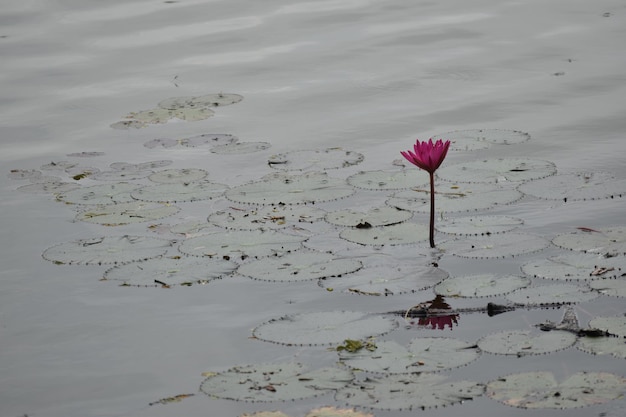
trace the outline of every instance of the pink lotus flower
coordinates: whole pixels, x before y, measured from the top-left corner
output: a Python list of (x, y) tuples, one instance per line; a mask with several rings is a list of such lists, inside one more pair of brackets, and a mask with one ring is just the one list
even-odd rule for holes
[(434, 237), (435, 196), (434, 183), (434, 173), (439, 167), (445, 158), (450, 144), (449, 140), (444, 141), (440, 139), (433, 143), (432, 138), (427, 142), (425, 141), (421, 142), (417, 140), (414, 146), (414, 152), (410, 151), (404, 151), (400, 153), (410, 162), (429, 173), (430, 177), (431, 210), (430, 217), (430, 244), (431, 248), (435, 248)]

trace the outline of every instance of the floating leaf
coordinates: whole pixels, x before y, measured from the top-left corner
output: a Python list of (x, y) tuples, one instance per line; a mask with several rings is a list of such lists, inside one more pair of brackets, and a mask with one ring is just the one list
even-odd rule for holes
[(40, 167), (43, 170), (66, 171), (65, 170), (78, 166), (79, 165), (75, 162), (65, 161), (52, 161), (51, 163), (45, 164)]
[(282, 412), (278, 411), (258, 411), (260, 412), (255, 412), (251, 414), (245, 413), (238, 417), (289, 417), (288, 415)]
[(622, 338), (626, 338), (626, 317), (622, 316), (617, 316), (615, 317), (596, 317), (589, 322), (589, 327), (599, 329)]
[(70, 153), (66, 155), (69, 157), (93, 157), (104, 156), (105, 154), (104, 152), (92, 151), (82, 151), (84, 152), (80, 152)]
[(528, 331), (514, 331), (504, 331), (488, 335), (482, 338), (478, 341), (478, 345), (483, 351), (494, 354), (523, 356), (530, 355), (545, 354), (565, 349), (573, 345), (577, 341), (577, 337), (573, 332), (555, 330), (555, 331), (535, 333)]
[(164, 138), (154, 139), (144, 143), (144, 146), (148, 148), (158, 148), (156, 147), (170, 148), (179, 146), (188, 147), (196, 147), (222, 145), (232, 144), (239, 140), (236, 136), (229, 134), (203, 134), (197, 136), (181, 139), (176, 139)]
[(268, 160), (268, 164), (273, 168), (284, 170), (298, 170), (305, 171), (322, 170), (342, 168), (358, 164), (364, 160), (364, 156), (357, 152), (344, 150), (341, 148), (328, 148), (321, 150), (307, 150), (293, 151), (281, 154), (271, 156)]
[(322, 407), (310, 411), (305, 417), (375, 417), (372, 414), (366, 413), (352, 409), (341, 409), (333, 407)]
[(158, 103), (158, 106), (163, 109), (172, 110), (195, 109), (201, 108), (225, 106), (237, 103), (244, 99), (241, 95), (229, 93), (217, 93), (200, 96), (177, 97), (169, 98)]
[(264, 323), (253, 330), (253, 336), (258, 339), (269, 342), (290, 345), (321, 345), (338, 344), (347, 339), (366, 339), (387, 333), (395, 329), (399, 325), (394, 318), (358, 312), (344, 311), (334, 311), (330, 312), (320, 312), (296, 314), (287, 316)]
[(193, 168), (186, 168), (182, 169), (170, 169), (157, 172), (149, 176), (149, 179), (154, 182), (165, 184), (170, 184), (181, 183), (179, 184), (189, 183), (195, 181), (203, 180), (208, 174), (205, 170)]
[(442, 179), (452, 182), (457, 181), (467, 183), (498, 183), (519, 182), (543, 178), (555, 174), (556, 170), (554, 163), (547, 161), (523, 158), (501, 158), (497, 159), (485, 159), (451, 165), (444, 166), (437, 171), (437, 176)]
[(626, 281), (622, 279), (618, 280), (603, 279), (599, 280), (594, 280), (588, 283), (591, 289), (597, 291), (601, 294), (609, 296), (622, 297), (626, 297)]
[(178, 212), (180, 208), (175, 206), (152, 203), (139, 202), (135, 202), (115, 204), (113, 205), (100, 205), (92, 207), (78, 213), (75, 219), (81, 221), (108, 226), (118, 226), (147, 221), (151, 221), (169, 216)]
[(280, 364), (264, 364), (237, 366), (206, 379), (200, 386), (200, 390), (211, 397), (241, 401), (257, 402), (282, 401), (296, 400), (324, 394), (338, 389), (350, 383), (354, 377), (350, 371), (338, 368), (321, 368), (310, 372), (300, 363), (282, 363)]
[(497, 235), (469, 237), (462, 240), (453, 240), (442, 242), (439, 246), (445, 251), (457, 256), (468, 258), (484, 259), (489, 258), (500, 258), (525, 254), (540, 251), (549, 246), (549, 241), (539, 237), (520, 233), (510, 233)]
[(141, 171), (137, 170), (132, 171), (130, 170), (112, 170), (110, 171), (102, 171), (95, 174), (90, 177), (91, 179), (99, 181), (129, 181), (141, 179), (149, 176), (155, 172), (151, 170), (145, 170)]
[(143, 128), (147, 126), (147, 123), (136, 120), (123, 120), (118, 122), (117, 122), (110, 125), (111, 128), (116, 129), (122, 130), (135, 129)]
[(551, 305), (562, 304), (566, 304), (589, 301), (597, 297), (599, 293), (596, 293), (587, 288), (571, 284), (552, 284), (526, 288), (511, 293), (506, 296), (511, 302), (522, 305), (539, 305), (546, 304)]
[(447, 377), (441, 375), (429, 373), (401, 375), (392, 375), (380, 377), (369, 377), (364, 381), (349, 386), (338, 391), (335, 397), (337, 401), (343, 401), (353, 406), (390, 410), (408, 410), (441, 407), (470, 400), (483, 394), (485, 389), (483, 384), (467, 381), (455, 381), (447, 382)]
[(219, 211), (209, 216), (208, 221), (221, 227), (232, 229), (244, 230), (265, 229), (280, 229), (300, 223), (311, 223), (321, 220), (326, 213), (324, 210), (308, 206), (265, 206), (253, 209), (230, 208), (229, 210)]
[(522, 192), (539, 198), (548, 199), (569, 201), (582, 200), (591, 200), (620, 197), (626, 195), (626, 180), (616, 178), (611, 174), (603, 172), (581, 172), (583, 173), (562, 174), (523, 184), (518, 188)]
[(567, 249), (591, 253), (601, 254), (607, 257), (619, 255), (626, 255), (626, 226), (618, 226), (616, 227), (597, 229), (581, 228), (574, 232), (559, 235), (553, 239), (553, 243), (558, 246)]
[(187, 201), (189, 202), (203, 200), (212, 199), (222, 195), (228, 187), (227, 185), (215, 183), (207, 181), (199, 181), (201, 182), (179, 183), (181, 182), (171, 183), (163, 183), (141, 188), (132, 192), (131, 196), (138, 200), (154, 202), (182, 202)]
[(264, 177), (264, 180), (235, 187), (226, 192), (226, 196), (229, 200), (240, 203), (245, 203), (267, 205), (292, 204), (303, 204), (335, 200), (352, 195), (356, 191), (343, 180), (329, 177), (324, 173), (313, 172), (300, 175), (290, 175), (283, 173), (277, 173)]
[(366, 228), (361, 228), (345, 229), (340, 232), (340, 237), (351, 242), (367, 245), (394, 245), (415, 243), (427, 240), (429, 235), (429, 231), (427, 226), (421, 224), (411, 223), (404, 223), (387, 226)]
[(119, 162), (111, 163), (110, 166), (112, 169), (120, 171), (143, 171), (155, 169), (160, 168), (171, 165), (174, 162), (171, 160), (155, 160), (146, 162), (134, 164), (135, 163)]
[(435, 225), (437, 230), (445, 233), (472, 236), (482, 236), (496, 234), (506, 232), (514, 229), (523, 224), (523, 220), (518, 218), (507, 216), (495, 215), (489, 216), (471, 216), (451, 218), (446, 218), (437, 222)]
[(38, 170), (30, 169), (32, 170), (20, 169), (12, 169), (7, 176), (11, 179), (18, 180), (34, 179), (42, 177), (42, 172)]
[[(522, 193), (514, 189), (504, 189), (494, 184), (452, 184), (442, 183), (436, 185), (436, 211), (446, 213), (474, 211), (488, 209), (498, 205), (509, 204), (518, 200), (522, 197)], [(425, 213), (430, 213), (430, 187), (422, 187), (396, 193), (386, 201), (387, 205), (401, 209)]]
[(494, 144), (509, 145), (522, 143), (530, 139), (530, 135), (528, 133), (512, 130), (490, 129), (468, 129), (448, 132), (434, 136), (433, 141), (440, 139), (451, 141), (451, 150), (469, 151), (489, 148)]
[(301, 247), (301, 243), (305, 238), (281, 233), (273, 231), (268, 231), (253, 230), (251, 231), (231, 231), (206, 234), (185, 240), (178, 249), (183, 253), (194, 256), (223, 257), (231, 257), (234, 259), (245, 259), (249, 257), (255, 258), (264, 256), (284, 254), (297, 249)]
[(428, 174), (422, 170), (409, 169), (411, 170), (405, 170), (393, 172), (383, 171), (363, 171), (348, 177), (348, 183), (358, 188), (373, 190), (395, 190), (411, 188), (429, 181)]
[(64, 193), (81, 188), (78, 184), (74, 183), (70, 183), (59, 181), (54, 181), (50, 182), (44, 182), (32, 184), (24, 185), (17, 188), (18, 191), (33, 194), (43, 194), (47, 193), (56, 194)]
[(525, 274), (546, 279), (561, 280), (588, 280), (596, 278), (616, 278), (622, 275), (622, 267), (626, 268), (626, 259), (619, 257), (605, 258), (605, 257), (593, 254), (569, 253), (529, 262), (522, 266), (522, 270)]
[(360, 228), (365, 228), (369, 227), (390, 225), (403, 222), (411, 218), (412, 214), (411, 212), (387, 206), (371, 208), (366, 212), (358, 211), (347, 209), (329, 213), (325, 216), (325, 220), (332, 224), (340, 226), (350, 226)]
[(124, 235), (112, 237), (98, 237), (59, 244), (46, 249), (43, 254), (43, 258), (57, 264), (76, 264), (89, 265), (112, 264), (120, 264), (157, 257), (165, 254), (172, 245), (172, 241), (156, 238)]
[(578, 372), (566, 378), (563, 382), (558, 382), (552, 373), (540, 371), (515, 374), (500, 378), (487, 384), (487, 395), (493, 399), (509, 406), (527, 409), (568, 409), (600, 404), (622, 397), (626, 386), (626, 379), (608, 372)]
[(401, 374), (427, 372), (434, 372), (466, 365), (479, 357), (480, 353), (476, 346), (457, 339), (449, 338), (425, 337), (413, 339), (406, 348), (394, 341), (385, 341), (377, 343), (375, 350), (362, 349), (354, 353), (343, 351), (339, 352), (340, 360), (351, 368), (368, 372), (388, 374)]
[(161, 286), (165, 285), (170, 286), (178, 285), (189, 286), (196, 284), (205, 284), (233, 273), (237, 267), (235, 263), (222, 259), (215, 258), (198, 260), (197, 258), (178, 257), (174, 258), (164, 257), (140, 262), (135, 262), (113, 267), (104, 273), (104, 280), (117, 281), (127, 286)]
[(213, 146), (210, 151), (213, 153), (224, 155), (243, 154), (249, 153), (256, 152), (268, 149), (271, 147), (271, 144), (267, 142), (238, 142), (236, 143)]
[[(204, 107), (190, 108), (188, 107), (172, 110), (157, 108), (136, 112), (132, 112), (126, 115), (124, 119), (130, 119), (111, 125), (111, 127), (118, 128), (143, 127), (148, 124), (164, 124), (173, 119), (177, 119), (189, 121), (195, 121), (204, 120), (213, 116), (214, 112), (208, 108)], [(129, 122), (136, 122), (139, 126), (130, 125)]]
[(310, 280), (343, 275), (356, 271), (362, 267), (361, 262), (355, 259), (337, 258), (330, 253), (312, 252), (307, 251), (289, 253), (279, 257), (264, 258), (241, 265), (238, 270), (239, 274), (260, 280), (278, 282), (286, 282)]
[(83, 205), (88, 204), (100, 205), (130, 202), (134, 201), (130, 193), (140, 187), (139, 185), (130, 183), (115, 183), (113, 184), (104, 184), (81, 188), (56, 195), (58, 200), (66, 203)]
[(577, 347), (579, 350), (596, 355), (610, 355), (622, 359), (626, 359), (626, 344), (623, 338), (615, 337), (583, 337), (578, 340)]
[(434, 290), (436, 294), (448, 297), (486, 297), (500, 295), (528, 286), (532, 282), (529, 278), (512, 275), (480, 274), (478, 275), (462, 276), (446, 279), (435, 286)]

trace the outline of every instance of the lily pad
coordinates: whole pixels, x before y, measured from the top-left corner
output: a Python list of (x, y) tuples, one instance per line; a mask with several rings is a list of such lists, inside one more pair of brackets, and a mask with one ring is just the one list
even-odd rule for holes
[(559, 382), (551, 372), (540, 371), (509, 375), (490, 382), (487, 386), (487, 396), (506, 405), (527, 409), (568, 409), (600, 404), (622, 397), (626, 384), (626, 379), (620, 376), (605, 372), (578, 372)]
[(359, 340), (382, 335), (396, 329), (399, 323), (393, 318), (359, 312), (347, 311), (332, 311), (330, 312), (321, 312), (305, 313), (290, 315), (275, 319), (260, 325), (253, 330), (253, 336), (258, 339), (269, 342), (288, 345), (323, 345), (338, 344), (347, 339)]
[(215, 212), (208, 217), (209, 222), (224, 228), (243, 230), (266, 229), (279, 229), (294, 225), (301, 223), (311, 223), (321, 220), (326, 213), (324, 210), (309, 206), (263, 206), (259, 208), (250, 209), (234, 208), (232, 207), (227, 210)]
[(436, 294), (448, 297), (487, 297), (505, 294), (528, 286), (532, 282), (529, 278), (512, 275), (480, 274), (479, 275), (461, 276), (446, 279), (435, 286), (434, 290)]
[(423, 170), (410, 169), (395, 172), (383, 171), (363, 171), (348, 177), (348, 183), (358, 188), (373, 190), (395, 190), (411, 188), (429, 181), (429, 175)]
[(570, 201), (581, 200), (592, 200), (621, 197), (626, 195), (626, 180), (616, 178), (611, 174), (603, 172), (580, 172), (582, 173), (561, 174), (522, 184), (518, 189), (524, 193), (540, 198), (547, 199)]
[(99, 265), (104, 264), (120, 264), (153, 258), (165, 254), (172, 245), (172, 242), (168, 240), (148, 237), (124, 235), (125, 236), (100, 237), (85, 239), (59, 244), (46, 249), (43, 254), (43, 258), (57, 264)]
[(199, 181), (201, 182), (179, 183), (164, 183), (143, 187), (131, 193), (131, 196), (137, 200), (155, 202), (188, 202), (212, 199), (222, 195), (228, 187), (227, 185), (215, 183), (207, 181)]
[(539, 179), (556, 174), (556, 168), (555, 164), (549, 161), (521, 158), (500, 158), (498, 159), (484, 159), (444, 166), (437, 171), (437, 176), (442, 179), (452, 182), (457, 181), (467, 183), (495, 183), (504, 184), (512, 182), (518, 182)]
[(626, 297), (626, 280), (622, 279), (617, 280), (605, 279), (601, 279), (599, 280), (594, 280), (589, 283), (590, 288), (597, 291), (601, 294), (609, 296), (622, 297)]
[(362, 267), (361, 262), (355, 259), (335, 258), (332, 254), (309, 251), (303, 252), (292, 252), (279, 257), (264, 258), (241, 265), (238, 270), (239, 274), (260, 280), (278, 282), (289, 282), (310, 280), (344, 275), (356, 271)]
[(76, 166), (66, 169), (65, 171), (68, 176), (74, 180), (78, 181), (87, 178), (93, 178), (99, 174), (100, 170), (98, 168), (92, 167)]
[(199, 109), (209, 107), (216, 107), (225, 106), (237, 103), (243, 100), (243, 96), (237, 94), (227, 93), (217, 93), (200, 96), (177, 97), (169, 98), (158, 103), (158, 106), (163, 109), (172, 110), (195, 109)]
[(216, 146), (232, 144), (236, 143), (239, 140), (237, 136), (230, 134), (210, 134), (203, 134), (187, 138), (181, 139), (180, 141), (180, 145), (193, 148), (200, 147), (208, 146), (212, 147)]
[(509, 233), (496, 235), (469, 237), (462, 240), (453, 240), (442, 242), (439, 246), (447, 252), (460, 257), (480, 259), (501, 258), (515, 256), (540, 251), (548, 247), (550, 242), (540, 237), (519, 233)]
[(343, 350), (339, 352), (340, 360), (351, 368), (368, 372), (388, 374), (402, 374), (426, 372), (434, 372), (466, 365), (480, 357), (480, 352), (476, 346), (460, 340), (452, 338), (425, 337), (413, 339), (406, 348), (394, 341), (385, 341), (376, 343), (376, 350), (362, 349), (354, 353)]
[(521, 269), (527, 275), (546, 279), (559, 280), (581, 281), (599, 278), (619, 278), (622, 274), (622, 268), (626, 268), (626, 259), (622, 257), (614, 257), (608, 258), (594, 254), (569, 253), (550, 257), (546, 259), (541, 259), (529, 262), (523, 265)]
[(154, 286), (160, 287), (166, 285), (167, 287), (176, 285), (187, 286), (198, 284), (205, 284), (233, 273), (237, 267), (235, 263), (222, 259), (202, 259), (183, 257), (164, 257), (140, 262), (135, 262), (114, 267), (108, 270), (104, 274), (103, 280), (120, 282), (125, 286), (137, 286), (141, 287)]
[(469, 129), (463, 130), (453, 131), (437, 135), (433, 137), (433, 141), (440, 139), (451, 141), (451, 149), (462, 151), (470, 151), (489, 148), (494, 144), (509, 145), (522, 143), (530, 139), (530, 135), (524, 132), (513, 130), (489, 129)]
[(576, 347), (580, 350), (595, 355), (610, 355), (622, 359), (626, 359), (626, 344), (623, 338), (615, 337), (583, 337), (578, 340)]
[[(524, 195), (515, 189), (506, 189), (493, 184), (455, 184), (441, 183), (436, 185), (436, 209), (437, 213), (467, 212), (488, 209), (500, 205), (510, 204), (518, 200)], [(401, 209), (424, 213), (430, 213), (430, 190), (429, 185), (395, 193), (391, 198), (386, 201), (387, 205)]]
[(291, 175), (283, 173), (277, 173), (266, 176), (263, 180), (235, 187), (226, 192), (226, 196), (229, 200), (240, 203), (268, 205), (295, 204), (302, 204), (329, 201), (347, 197), (355, 193), (354, 189), (343, 180), (329, 177), (324, 173), (313, 172), (300, 175)]
[[(188, 121), (195, 121), (204, 120), (213, 116), (215, 112), (206, 107), (201, 107), (193, 108), (188, 107), (172, 110), (157, 108), (130, 113), (125, 116), (125, 122), (132, 121), (145, 125), (152, 124), (164, 124), (168, 122), (172, 119), (178, 119)], [(123, 128), (124, 125), (115, 124), (116, 128)]]
[(340, 226), (350, 226), (359, 228), (368, 228), (374, 226), (383, 226), (395, 224), (403, 222), (411, 218), (413, 214), (411, 212), (387, 206), (371, 208), (366, 212), (347, 209), (333, 212), (326, 214), (325, 219), (329, 223)]
[(606, 257), (621, 255), (622, 256), (626, 255), (626, 226), (618, 226), (616, 227), (598, 229), (582, 228), (574, 232), (559, 235), (553, 239), (553, 243), (562, 248), (590, 253), (602, 254)]
[(18, 180), (24, 180), (40, 178), (43, 175), (41, 171), (32, 169), (12, 169), (7, 176), (11, 179)]
[(89, 177), (94, 180), (101, 181), (131, 181), (140, 179), (145, 178), (154, 173), (154, 171), (150, 170), (145, 170), (141, 171), (137, 170), (133, 171), (129, 170), (112, 170), (108, 171), (101, 171)]
[(341, 148), (329, 148), (321, 150), (303, 150), (284, 153), (271, 156), (268, 160), (268, 164), (273, 168), (284, 170), (299, 170), (303, 171), (324, 170), (342, 168), (358, 164), (364, 160), (364, 156), (357, 152), (344, 150)]
[(205, 257), (227, 257), (235, 259), (245, 259), (249, 257), (255, 258), (272, 255), (281, 255), (300, 248), (302, 243), (306, 238), (284, 234), (274, 231), (268, 231), (252, 230), (250, 231), (222, 231), (203, 235), (187, 239), (180, 245), (179, 250), (187, 255)]
[(177, 183), (182, 184), (203, 180), (208, 174), (206, 170), (193, 168), (185, 168), (183, 169), (170, 169), (157, 172), (148, 177), (151, 181), (163, 184), (173, 184)]
[(482, 395), (485, 389), (484, 384), (468, 381), (448, 381), (447, 377), (442, 375), (429, 373), (401, 375), (391, 375), (380, 377), (368, 377), (366, 380), (339, 390), (335, 396), (336, 400), (345, 402), (352, 406), (391, 410), (404, 410), (423, 409), (437, 407), (443, 407), (467, 401)]
[(255, 402), (285, 401), (296, 400), (321, 395), (336, 390), (350, 383), (355, 378), (349, 370), (337, 368), (322, 368), (310, 371), (303, 365), (299, 363), (280, 363), (278, 364), (262, 364), (237, 366), (208, 378), (200, 385), (200, 390), (211, 397), (240, 401)]
[(70, 183), (61, 181), (53, 181), (51, 182), (44, 182), (25, 185), (21, 186), (17, 188), (18, 191), (33, 194), (59, 194), (64, 193), (82, 188), (78, 184), (74, 183)]
[(577, 341), (577, 337), (573, 332), (555, 330), (557, 331), (534, 333), (530, 331), (519, 331), (514, 330), (500, 332), (488, 335), (482, 338), (478, 341), (478, 345), (482, 351), (494, 354), (522, 356), (531, 355), (545, 354), (565, 349), (573, 345)]
[(93, 157), (104, 156), (105, 154), (104, 152), (94, 151), (85, 151), (81, 152), (76, 152), (67, 154), (66, 156), (71, 157)]
[(514, 229), (524, 224), (522, 219), (509, 216), (497, 215), (489, 216), (472, 216), (449, 218), (445, 218), (436, 223), (436, 229), (444, 233), (471, 236), (482, 236), (496, 234), (506, 232)]
[(421, 224), (411, 223), (404, 223), (387, 226), (366, 228), (361, 228), (345, 229), (340, 232), (340, 237), (351, 242), (367, 245), (390, 245), (409, 244), (427, 240), (429, 237), (429, 230), (427, 226)]
[(139, 202), (135, 202), (115, 204), (113, 205), (100, 205), (92, 207), (78, 213), (75, 219), (81, 221), (108, 226), (117, 226), (154, 220), (166, 217), (177, 213), (180, 209), (179, 207), (154, 203)]
[(588, 288), (571, 284), (552, 284), (526, 288), (511, 293), (506, 296), (511, 302), (522, 305), (545, 305), (568, 304), (589, 301), (597, 297), (598, 293), (592, 291)]
[(116, 122), (110, 125), (111, 128), (120, 130), (137, 129), (143, 128), (147, 126), (148, 125), (144, 122), (136, 120), (121, 120), (123, 121)]
[(589, 322), (589, 327), (599, 329), (622, 338), (626, 338), (626, 316), (616, 316), (614, 317), (597, 317), (593, 319)]
[(130, 172), (139, 171), (143, 171), (156, 169), (165, 167), (170, 165), (174, 162), (171, 160), (155, 160), (141, 163), (115, 162), (110, 164), (110, 168), (115, 170), (122, 171), (132, 171)]
[(115, 204), (135, 201), (131, 196), (131, 192), (140, 187), (139, 185), (131, 183), (123, 183), (103, 184), (81, 188), (63, 193), (57, 195), (57, 200), (70, 204), (76, 204), (83, 205), (87, 204), (94, 205)]
[(210, 152), (217, 154), (225, 155), (244, 154), (262, 151), (270, 148), (271, 144), (267, 142), (262, 142), (258, 141), (256, 142), (239, 142), (230, 144), (220, 145), (215, 146), (211, 148)]
[(352, 409), (342, 409), (334, 407), (319, 407), (321, 408), (314, 409), (307, 413), (305, 417), (373, 417), (375, 415)]

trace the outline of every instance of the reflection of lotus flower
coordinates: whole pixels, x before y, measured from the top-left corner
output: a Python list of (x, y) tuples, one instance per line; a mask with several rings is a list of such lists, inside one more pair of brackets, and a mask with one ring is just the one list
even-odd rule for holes
[(449, 140), (444, 142), (440, 139), (433, 143), (432, 138), (427, 142), (425, 141), (421, 142), (417, 140), (414, 146), (414, 152), (410, 151), (400, 152), (407, 160), (422, 169), (428, 172), (430, 176), (431, 194), (430, 232), (430, 244), (431, 248), (435, 248), (434, 239), (434, 217), (435, 213), (434, 186), (434, 173), (439, 167), (445, 158), (450, 144)]
[(417, 325), (426, 327), (430, 326), (431, 329), (435, 329), (444, 330), (447, 326), (452, 330), (453, 326), (458, 324), (458, 315), (449, 315), (445, 316), (431, 316), (427, 317), (419, 318)]

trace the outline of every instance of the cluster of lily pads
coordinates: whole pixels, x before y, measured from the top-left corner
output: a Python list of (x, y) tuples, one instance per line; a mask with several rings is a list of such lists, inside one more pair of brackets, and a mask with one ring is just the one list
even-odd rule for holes
[[(445, 297), (469, 300), (500, 296), (510, 308), (555, 307), (585, 302), (599, 296), (626, 297), (626, 227), (580, 228), (550, 238), (523, 232), (524, 219), (483, 212), (524, 199), (545, 199), (564, 204), (575, 200), (614, 199), (626, 195), (626, 181), (604, 173), (559, 173), (553, 162), (526, 158), (483, 159), (446, 165), (437, 171), (438, 231), (443, 237), (435, 251), (427, 246), (429, 232), (424, 215), (429, 209), (428, 176), (396, 161), (383, 170), (358, 172), (342, 176), (341, 169), (353, 168), (364, 160), (364, 154), (339, 148), (291, 151), (269, 156), (264, 162), (270, 172), (259, 180), (233, 186), (213, 182), (204, 167), (169, 169), (169, 161), (151, 161), (140, 164), (114, 163), (105, 172), (70, 161), (55, 162), (37, 169), (16, 169), (9, 172), (11, 178), (30, 182), (17, 190), (49, 194), (75, 211), (75, 220), (104, 226), (115, 232), (59, 244), (45, 250), (42, 257), (58, 265), (108, 265), (101, 279), (127, 287), (194, 287), (238, 274), (273, 285), (309, 281), (322, 298), (336, 292), (371, 297), (386, 297), (431, 289), (436, 300), (399, 314), (378, 314), (354, 311), (324, 311), (283, 315), (254, 327), (252, 342), (330, 348), (339, 364), (313, 370), (298, 362), (237, 365), (207, 377), (199, 389), (210, 397), (253, 402), (286, 401), (333, 393), (337, 402), (360, 408), (395, 410), (420, 409), (460, 403), (484, 394), (506, 405), (524, 408), (574, 408), (621, 398), (626, 390), (626, 378), (607, 372), (578, 372), (560, 381), (550, 372), (524, 372), (486, 381), (457, 380), (444, 372), (470, 363), (484, 353), (515, 356), (546, 354), (574, 346), (585, 352), (626, 359), (626, 317), (596, 317), (587, 327), (572, 323), (551, 326), (547, 332), (514, 329), (485, 336), (471, 343), (451, 337), (417, 337), (403, 345), (386, 336), (402, 325), (413, 324), (417, 310), (420, 326), (454, 327), (459, 313), (442, 301)], [(500, 275), (489, 273), (453, 276), (439, 266), (449, 257), (494, 259), (540, 253), (551, 246), (557, 255), (531, 257), (516, 274)], [(530, 135), (517, 131), (479, 129), (444, 133), (436, 137), (452, 140), (451, 149), (465, 152), (496, 146), (513, 145), (529, 140)], [(182, 108), (206, 111), (211, 103), (231, 104), (233, 96), (167, 99), (154, 114), (178, 117)], [(237, 139), (227, 134), (206, 134), (183, 140), (155, 139), (145, 147), (232, 146)], [(156, 223), (181, 211), (175, 203), (211, 200), (216, 210), (203, 219), (172, 224)], [(124, 234), (123, 226), (142, 222), (161, 236)], [(372, 416), (350, 409), (326, 408), (313, 416)], [(158, 123), (146, 112), (129, 115), (131, 123)], [(252, 146), (245, 151), (263, 152), (268, 147)], [(593, 338), (583, 331), (588, 327), (599, 331)], [(281, 414), (255, 413), (257, 417)], [(101, 155), (74, 155), (69, 158)]]

